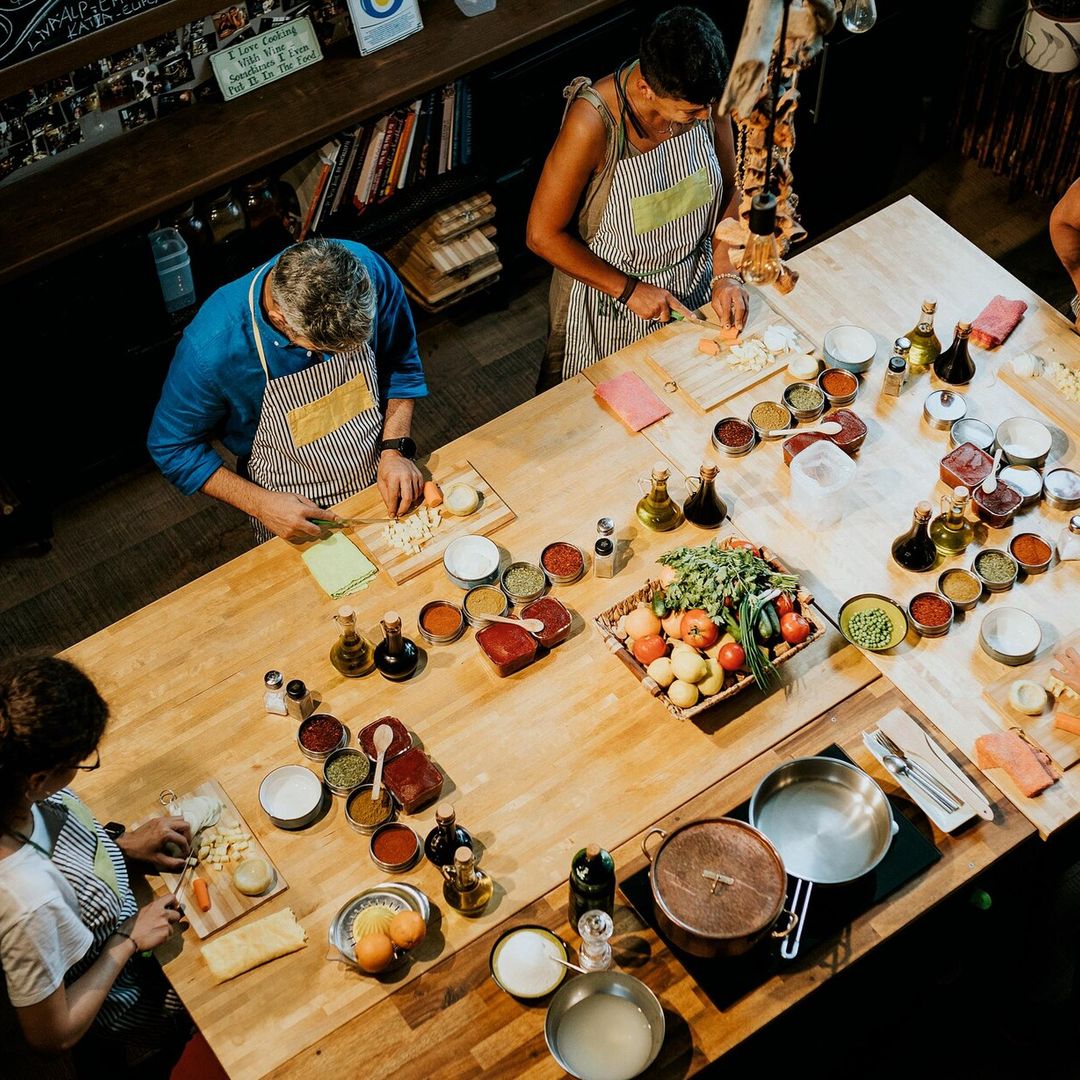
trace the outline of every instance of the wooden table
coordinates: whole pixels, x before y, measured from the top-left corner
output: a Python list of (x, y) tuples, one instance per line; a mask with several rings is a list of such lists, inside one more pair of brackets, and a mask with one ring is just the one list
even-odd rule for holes
[[(939, 479), (938, 461), (949, 451), (948, 432), (930, 428), (920, 416), (929, 391), (942, 386), (930, 373), (914, 376), (898, 399), (880, 397), (883, 365), (893, 339), (910, 328), (924, 296), (937, 296), (937, 333), (947, 344), (956, 320), (972, 320), (995, 293), (1027, 301), (1029, 310), (1006, 344), (993, 352), (971, 349), (979, 371), (965, 390), (969, 414), (994, 426), (1017, 414), (1039, 417), (1056, 431), (1050, 464), (1080, 468), (1080, 430), (1063, 431), (996, 376), (996, 370), (1013, 356), (1051, 342), (1059, 353), (1080, 355), (1080, 343), (1067, 320), (918, 202), (909, 196), (793, 259), (802, 276), (795, 290), (785, 297), (769, 289), (767, 301), (819, 347), (829, 327), (854, 321), (875, 333), (879, 356), (851, 408), (864, 419), (870, 432), (858, 458), (856, 480), (847, 493), (842, 526), (811, 535), (789, 505), (790, 477), (778, 442), (758, 445), (746, 458), (729, 458), (714, 451), (709, 440), (712, 427), (721, 415), (746, 416), (757, 401), (778, 400), (789, 379), (779, 373), (703, 416), (676, 393), (664, 393), (663, 380), (646, 360), (653, 339), (645, 339), (586, 370), (596, 383), (632, 368), (667, 402), (673, 414), (643, 432), (683, 474), (696, 475), (703, 459), (719, 466), (718, 484), (741, 531), (783, 552), (785, 560), (807, 580), (819, 606), (834, 620), (844, 599), (862, 592), (884, 593), (904, 604), (917, 592), (933, 588), (943, 566), (967, 565), (982, 546), (1006, 547), (1013, 533), (1035, 529), (1053, 540), (1071, 515), (1043, 505), (1019, 515), (1008, 530), (981, 528), (968, 552), (920, 575), (903, 571), (889, 557), (891, 541), (909, 527), (913, 506), (925, 498), (935, 504), (948, 489)], [(920, 639), (913, 631), (896, 650), (867, 657), (971, 757), (976, 736), (1002, 727), (1002, 719), (982, 697), (982, 688), (1010, 670), (985, 656), (977, 642), (980, 620), (992, 607), (1015, 606), (1034, 614), (1041, 624), (1044, 647), (1059, 642), (1080, 628), (1080, 564), (1070, 561), (981, 602), (942, 639)], [(999, 769), (990, 776), (1046, 836), (1080, 813), (1080, 770), (1073, 770), (1036, 800), (1023, 797)], [(676, 324), (657, 333), (656, 338), (698, 331)]]
[[(99, 814), (124, 820), (143, 818), (164, 786), (183, 793), (211, 775), (221, 782), (291, 884), (260, 911), (291, 907), (308, 933), (308, 948), (218, 987), (212, 986), (193, 934), (175, 938), (162, 957), (166, 971), (230, 1076), (247, 1077), (324, 1070), (330, 1061), (373, 1068), (377, 1046), (409, 1076), (455, 1072), (454, 1057), (468, 1040), (471, 1070), (552, 1071), (539, 1039), (542, 1011), (507, 999), (482, 976), (491, 939), (510, 919), (561, 922), (569, 858), (586, 842), (598, 841), (614, 852), (623, 875), (641, 866), (636, 841), (653, 823), (730, 809), (779, 757), (817, 750), (835, 738), (863, 765), (871, 765), (856, 732), (897, 703), (919, 713), (835, 630), (783, 667), (783, 687), (764, 700), (752, 690), (693, 723), (677, 723), (607, 652), (587, 621), (644, 581), (658, 553), (707, 536), (688, 526), (664, 536), (631, 527), (636, 485), (658, 455), (650, 439), (630, 435), (592, 401), (592, 383), (581, 375), (433, 454), (427, 465), (437, 477), (442, 464), (468, 459), (516, 511), (518, 519), (493, 537), (513, 557), (535, 558), (543, 544), (561, 537), (588, 546), (600, 514), (614, 514), (631, 560), (614, 580), (586, 579), (555, 592), (576, 614), (574, 635), (548, 657), (508, 680), (495, 677), (468, 636), (451, 647), (430, 649), (424, 669), (405, 685), (340, 678), (328, 662), (335, 608), (304, 570), (295, 548), (274, 540), (90, 638), (68, 651), (102, 687), (114, 714), (101, 752), (106, 766), (79, 786)], [(329, 815), (298, 835), (274, 830), (256, 805), (259, 779), (275, 765), (302, 760), (291, 721), (262, 713), (262, 674), (271, 667), (305, 680), (352, 730), (390, 712), (414, 730), (447, 776), (446, 794), (485, 849), (484, 864), (498, 888), (483, 918), (469, 922), (448, 911), (404, 973), (382, 982), (327, 961), (326, 928), (337, 909), (361, 888), (385, 879), (368, 859), (364, 839), (346, 827), (339, 799)], [(696, 1065), (723, 1052), (820, 982), (821, 970), (784, 975), (720, 1017), (693, 987), (678, 961), (622, 910), (619, 927), (648, 940), (654, 959), (636, 970), (690, 1026)], [(983, 780), (998, 810), (994, 823), (977, 821), (953, 838), (937, 836), (946, 859), (852, 927), (850, 961), (1033, 833), (1029, 825)], [(411, 637), (423, 602), (457, 594), (437, 567), (398, 587), (382, 575), (353, 601), (369, 630), (389, 606), (401, 612)], [(441, 905), (440, 878), (426, 863), (406, 876)], [(804, 549), (789, 536), (774, 540), (777, 551), (803, 569)], [(347, 501), (345, 512), (360, 515), (377, 507), (374, 491)], [(735, 502), (735, 520), (760, 527), (748, 503)], [(433, 824), (430, 808), (411, 820), (422, 834)], [(674, 443), (670, 460), (687, 469)]]

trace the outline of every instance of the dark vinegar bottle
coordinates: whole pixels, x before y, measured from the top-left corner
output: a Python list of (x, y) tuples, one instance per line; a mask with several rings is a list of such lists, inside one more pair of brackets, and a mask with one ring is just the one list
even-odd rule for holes
[(375, 665), (381, 674), (386, 678), (393, 681), (402, 681), (409, 678), (414, 672), (417, 666), (419, 655), (417, 647), (413, 641), (402, 635), (400, 616), (395, 612), (387, 612), (381, 623), (384, 633), (384, 641), (375, 646), (374, 655)]
[(456, 851), (463, 846), (472, 849), (472, 838), (464, 828), (456, 823), (456, 814), (453, 805), (444, 802), (436, 808), (436, 825), (427, 835), (424, 846), (424, 854), (432, 864), (439, 868), (453, 863)]
[(706, 463), (701, 465), (699, 479), (688, 478), (687, 483), (690, 494), (683, 506), (683, 510), (686, 520), (699, 527), (712, 529), (720, 527), (726, 515), (726, 507), (717, 494), (715, 488), (715, 481), (718, 471), (716, 466)]
[(891, 551), (893, 559), (903, 568), (915, 572), (922, 572), (932, 568), (937, 558), (937, 548), (929, 534), (929, 523), (932, 512), (931, 503), (922, 501), (915, 508), (911, 528), (893, 541)]
[(610, 916), (614, 916), (614, 904), (616, 880), (613, 857), (598, 845), (592, 844), (578, 852), (573, 858), (569, 878), (569, 895), (568, 916), (571, 927), (577, 932), (579, 918), (587, 911), (595, 909), (604, 911)]
[(934, 374), (942, 381), (951, 385), (964, 385), (971, 382), (976, 370), (974, 361), (971, 357), (969, 347), (970, 323), (961, 322), (956, 325), (954, 340), (950, 347), (941, 354), (934, 363)]

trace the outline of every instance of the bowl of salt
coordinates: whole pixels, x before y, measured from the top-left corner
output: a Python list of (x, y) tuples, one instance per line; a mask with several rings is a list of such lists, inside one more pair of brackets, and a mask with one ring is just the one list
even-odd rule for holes
[(569, 957), (566, 944), (550, 930), (538, 925), (515, 926), (499, 936), (492, 949), (489, 962), (492, 978), (503, 991), (522, 999), (536, 999), (550, 994), (561, 984), (568, 970), (559, 960), (567, 961)]

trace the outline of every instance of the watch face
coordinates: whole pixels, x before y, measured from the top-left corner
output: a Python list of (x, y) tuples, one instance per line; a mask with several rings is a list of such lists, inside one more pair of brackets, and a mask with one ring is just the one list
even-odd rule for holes
[(381, 449), (395, 449), (407, 458), (411, 459), (415, 458), (417, 449), (415, 442), (409, 436), (397, 439), (385, 440), (381, 443)]

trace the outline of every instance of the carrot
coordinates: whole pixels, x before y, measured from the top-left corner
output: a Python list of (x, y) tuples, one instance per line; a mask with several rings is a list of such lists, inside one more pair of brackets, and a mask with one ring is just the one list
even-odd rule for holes
[(197, 877), (193, 879), (193, 891), (196, 902), (201, 911), (208, 912), (211, 907), (211, 903), (207, 881)]
[(432, 480), (425, 482), (423, 490), (423, 500), (426, 506), (431, 507), (435, 507), (443, 504), (443, 494), (437, 482)]

